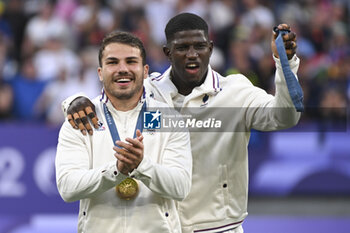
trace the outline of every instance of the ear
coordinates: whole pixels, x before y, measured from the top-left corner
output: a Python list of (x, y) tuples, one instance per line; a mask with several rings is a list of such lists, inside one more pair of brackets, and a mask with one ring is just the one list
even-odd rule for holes
[(171, 57), (170, 54), (171, 56), (170, 50), (166, 45), (163, 45), (163, 52), (170, 62), (171, 58)]
[(97, 70), (100, 82), (101, 81), (102, 82), (103, 81), (102, 72), (102, 67), (98, 67)]
[(214, 44), (213, 46), (213, 41), (209, 41), (209, 45), (210, 55), (211, 57), (211, 53), (212, 55)]
[(149, 69), (149, 65), (145, 64), (147, 65), (144, 65), (144, 78), (145, 80), (148, 76)]

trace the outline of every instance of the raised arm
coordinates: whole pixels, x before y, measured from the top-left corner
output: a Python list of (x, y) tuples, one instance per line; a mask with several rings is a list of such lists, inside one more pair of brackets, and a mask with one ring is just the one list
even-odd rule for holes
[[(260, 130), (275, 130), (288, 128), (296, 125), (300, 118), (300, 114), (296, 109), (290, 95), (289, 91), (277, 50), (275, 41), (277, 37), (277, 33), (273, 30), (271, 43), (271, 47), (276, 66), (275, 80), (276, 90), (275, 96), (267, 95), (266, 92), (260, 89), (256, 88), (249, 97), (248, 100), (250, 108), (247, 114), (247, 123), (248, 128), (254, 128)], [(280, 30), (285, 30), (290, 31), (283, 36), (284, 45), (290, 68), (295, 77), (292, 78), (297, 79), (297, 72), (300, 60), (296, 55), (296, 50), (297, 46), (296, 41), (296, 35), (287, 24), (281, 24), (276, 27)], [(295, 85), (299, 85), (297, 81)]]

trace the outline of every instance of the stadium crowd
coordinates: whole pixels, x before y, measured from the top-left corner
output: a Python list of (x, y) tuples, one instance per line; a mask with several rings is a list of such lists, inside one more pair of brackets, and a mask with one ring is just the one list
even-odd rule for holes
[(339, 117), (344, 117), (345, 112), (336, 109), (346, 109), (350, 99), (350, 3), (346, 0), (306, 0), (288, 1), (276, 0), (272, 1), (264, 0), (103, 0), (0, 0), (0, 121), (18, 120), (25, 121), (45, 121), (50, 124), (60, 125), (64, 119), (60, 106), (61, 100), (82, 90), (88, 97), (93, 97), (100, 93), (101, 88), (96, 71), (98, 64), (97, 56), (99, 43), (106, 33), (115, 30), (130, 31), (140, 37), (145, 44), (150, 71), (164, 72), (169, 64), (162, 51), (162, 46), (165, 42), (164, 30), (166, 22), (175, 14), (181, 12), (192, 12), (205, 18), (209, 24), (210, 36), (215, 45), (214, 52), (211, 58), (211, 66), (224, 75), (232, 73), (242, 73), (248, 77), (253, 84), (263, 88), (270, 93), (274, 93), (273, 76), (275, 69), (270, 47), (271, 31), (274, 26), (283, 22), (288, 23), (297, 34), (298, 45), (297, 54), (301, 60), (298, 76), (304, 92), (304, 103), (307, 108), (330, 109), (330, 114)]

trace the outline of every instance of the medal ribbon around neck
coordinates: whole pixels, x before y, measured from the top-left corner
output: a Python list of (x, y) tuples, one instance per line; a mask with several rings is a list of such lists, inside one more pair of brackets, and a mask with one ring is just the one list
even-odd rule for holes
[[(139, 189), (138, 188), (138, 184), (136, 180), (130, 177), (124, 179), (121, 183), (116, 186), (116, 191), (118, 195), (121, 199), (128, 200), (130, 200), (136, 197), (138, 193)], [(112, 137), (114, 145), (120, 148), (122, 148), (116, 144), (116, 141), (120, 141), (120, 137), (115, 123), (112, 116), (105, 103), (103, 105), (104, 112), (110, 133)], [(145, 101), (142, 106), (141, 110), (138, 116), (137, 123), (134, 132), (134, 134), (133, 138), (136, 138), (136, 132), (138, 128), (142, 133), (143, 129), (143, 124), (144, 126), (143, 117), (144, 113), (146, 110), (146, 101)]]

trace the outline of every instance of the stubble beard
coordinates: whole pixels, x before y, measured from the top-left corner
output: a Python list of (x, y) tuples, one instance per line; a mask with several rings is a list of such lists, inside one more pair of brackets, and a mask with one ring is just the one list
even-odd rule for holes
[(126, 100), (130, 99), (135, 96), (138, 92), (141, 92), (143, 85), (143, 83), (141, 82), (139, 83), (137, 82), (135, 87), (130, 90), (117, 90), (111, 87), (114, 85), (115, 85), (112, 80), (112, 82), (111, 85), (106, 85), (106, 83), (104, 83), (104, 88), (106, 91), (108, 93), (113, 97), (120, 100)]

